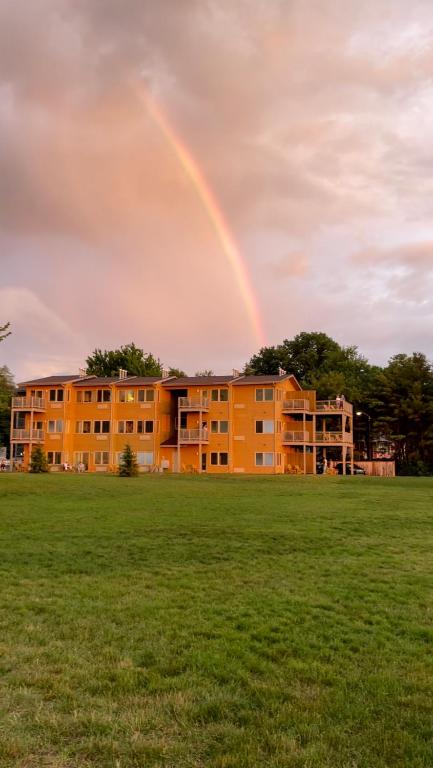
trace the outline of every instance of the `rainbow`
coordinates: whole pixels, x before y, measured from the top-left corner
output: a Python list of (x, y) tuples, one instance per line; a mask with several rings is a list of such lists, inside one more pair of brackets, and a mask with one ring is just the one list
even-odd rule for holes
[(257, 344), (261, 347), (265, 345), (265, 335), (257, 302), (252, 287), (246, 266), (213, 193), (193, 156), (171, 126), (161, 110), (149, 96), (143, 96), (147, 110), (153, 121), (158, 127), (178, 159), (184, 171), (191, 181), (198, 197), (201, 202), (216, 233), (224, 253), (235, 277)]

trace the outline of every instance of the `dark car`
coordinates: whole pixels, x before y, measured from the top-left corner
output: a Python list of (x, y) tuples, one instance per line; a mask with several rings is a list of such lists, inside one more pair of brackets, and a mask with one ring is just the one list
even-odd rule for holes
[[(366, 475), (366, 472), (364, 468), (354, 463), (353, 468), (353, 475)], [(343, 474), (343, 464), (344, 463), (340, 462), (335, 465), (338, 472), (338, 474)], [(346, 462), (346, 475), (352, 474), (351, 466), (350, 462)]]

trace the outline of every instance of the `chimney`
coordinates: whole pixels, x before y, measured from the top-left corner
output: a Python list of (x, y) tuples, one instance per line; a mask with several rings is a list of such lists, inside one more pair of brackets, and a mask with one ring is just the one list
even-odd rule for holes
[(236, 369), (233, 368), (232, 371), (233, 378), (237, 378), (240, 377), (240, 371)]
[(287, 372), (282, 368), (280, 366), (278, 370), (278, 375), (281, 376), (287, 375), (286, 374)]
[(79, 368), (79, 377), (82, 378), (87, 376), (87, 372), (85, 368)]
[(126, 379), (128, 376), (128, 371), (124, 369), (120, 368), (119, 369), (119, 379)]
[(162, 378), (164, 379), (169, 378), (170, 375), (168, 370), (166, 369), (162, 369)]

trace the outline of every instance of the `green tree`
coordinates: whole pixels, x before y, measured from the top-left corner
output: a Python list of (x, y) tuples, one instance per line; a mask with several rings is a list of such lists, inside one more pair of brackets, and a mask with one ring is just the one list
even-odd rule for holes
[(30, 463), (30, 473), (45, 473), (49, 471), (49, 469), (46, 455), (40, 446), (35, 446), (32, 451)]
[(385, 368), (377, 375), (377, 386), (374, 399), (371, 404), (377, 425), (386, 436), (395, 443), (395, 456), (399, 473), (410, 474), (424, 474), (433, 472), (433, 366), (422, 353), (414, 353), (411, 355), (399, 354), (392, 357)]
[(123, 452), (120, 458), (119, 469), (118, 474), (122, 477), (132, 477), (137, 476), (138, 472), (138, 466), (135, 454), (129, 444), (126, 444)]
[(86, 359), (86, 364), (87, 374), (99, 376), (117, 376), (120, 369), (126, 370), (129, 375), (144, 376), (162, 376), (162, 367), (161, 362), (150, 353), (146, 353), (132, 343), (115, 350), (105, 350), (95, 349), (93, 353)]
[(198, 377), (206, 377), (213, 376), (214, 374), (213, 370), (209, 369), (207, 369), (200, 371), (196, 371), (194, 375)]
[(11, 399), (14, 390), (14, 383), (12, 375), (9, 369), (5, 366), (0, 367), (0, 446), (8, 446), (10, 441)]
[(11, 330), (9, 332), (10, 324), (9, 322), (4, 325), (0, 327), (0, 342), (5, 339), (5, 338), (11, 334)]
[(168, 370), (168, 375), (171, 376), (175, 376), (179, 378), (187, 376), (186, 372), (180, 369), (172, 367), (171, 366)]

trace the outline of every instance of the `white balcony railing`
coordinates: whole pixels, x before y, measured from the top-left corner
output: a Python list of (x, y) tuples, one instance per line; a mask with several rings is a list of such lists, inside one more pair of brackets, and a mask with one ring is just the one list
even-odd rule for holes
[(39, 429), (32, 429), (34, 430), (26, 429), (12, 429), (12, 440), (20, 441), (24, 442), (39, 441), (44, 441), (44, 434), (43, 430)]
[(323, 431), (321, 432), (316, 432), (316, 442), (321, 443), (353, 443), (353, 437), (352, 433), (348, 432)]
[(342, 401), (338, 404), (336, 400), (329, 399), (331, 400), (322, 400), (316, 402), (316, 411), (328, 411), (340, 413), (342, 412), (351, 414), (353, 411), (353, 405), (346, 401)]
[(179, 397), (179, 408), (200, 409), (208, 409), (209, 405), (208, 399), (203, 397), (198, 396), (196, 397)]
[(283, 443), (297, 443), (301, 442), (302, 443), (311, 441), (310, 439), (308, 431), (304, 431), (287, 431), (283, 433)]
[(208, 430), (201, 428), (197, 428), (193, 429), (179, 429), (179, 441), (182, 443), (187, 443), (208, 442)]
[(33, 410), (31, 409), (45, 410), (45, 401), (43, 398), (35, 397), (12, 397), (12, 408), (16, 409)]
[(310, 410), (310, 405), (308, 400), (302, 399), (294, 399), (290, 400), (283, 400), (282, 409), (286, 411), (305, 411)]

